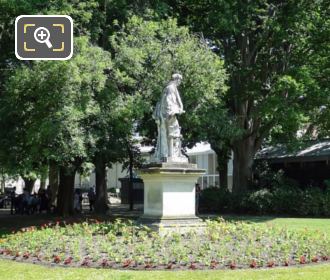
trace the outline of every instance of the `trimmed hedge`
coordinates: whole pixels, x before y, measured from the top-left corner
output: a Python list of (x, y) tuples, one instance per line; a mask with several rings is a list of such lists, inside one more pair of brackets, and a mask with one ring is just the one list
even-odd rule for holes
[(284, 186), (271, 189), (262, 189), (248, 192), (244, 194), (238, 195), (233, 194), (226, 190), (214, 187), (203, 190), (201, 194), (200, 203), (200, 210), (203, 212), (225, 213), (250, 214), (256, 214), (261, 215), (265, 214), (280, 215), (309, 216), (321, 216), (330, 217), (330, 187), (326, 187), (326, 191), (316, 187), (312, 187), (305, 189), (301, 189), (297, 187)]

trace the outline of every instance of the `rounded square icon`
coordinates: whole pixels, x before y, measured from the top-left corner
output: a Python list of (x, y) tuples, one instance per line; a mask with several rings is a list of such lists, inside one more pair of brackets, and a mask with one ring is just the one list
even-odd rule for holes
[(62, 15), (21, 15), (16, 18), (15, 25), (15, 54), (18, 59), (23, 60), (67, 60), (71, 58), (73, 53), (73, 21), (70, 16)]

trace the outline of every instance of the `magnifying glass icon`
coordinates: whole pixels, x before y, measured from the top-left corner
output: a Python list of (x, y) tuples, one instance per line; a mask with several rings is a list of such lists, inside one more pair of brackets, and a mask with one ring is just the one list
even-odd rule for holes
[(52, 45), (50, 41), (49, 42), (50, 34), (50, 33), (48, 29), (44, 27), (38, 27), (34, 32), (34, 39), (39, 43), (44, 43), (46, 44), (48, 48), (52, 48)]

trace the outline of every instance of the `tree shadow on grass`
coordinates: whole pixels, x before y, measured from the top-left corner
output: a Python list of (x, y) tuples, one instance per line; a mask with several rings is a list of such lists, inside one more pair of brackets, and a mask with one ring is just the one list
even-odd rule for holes
[(78, 214), (70, 217), (65, 218), (50, 214), (37, 214), (33, 215), (16, 215), (0, 216), (0, 238), (6, 235), (32, 226), (39, 227), (46, 224), (54, 224), (58, 222), (63, 223), (64, 221), (68, 224), (75, 223), (81, 223), (87, 220), (92, 220), (94, 219), (100, 221), (108, 221), (112, 219), (112, 217), (107, 216)]
[(69, 217), (62, 217), (55, 214), (40, 213), (36, 213), (29, 215), (22, 215), (18, 214), (12, 215), (10, 213), (10, 209), (0, 209), (0, 238), (15, 231), (15, 232), (27, 227), (36, 226), (41, 226), (45, 224), (60, 222), (73, 223), (79, 223), (84, 222), (87, 220), (97, 220), (101, 222), (106, 221), (112, 221), (118, 218), (123, 219), (130, 220), (134, 220), (138, 218), (143, 212), (143, 206), (139, 205), (134, 205), (134, 210), (129, 212), (129, 205), (121, 204), (111, 204), (110, 207), (109, 214), (105, 215), (101, 215), (90, 212), (88, 205), (84, 205), (83, 209), (83, 213), (74, 215)]

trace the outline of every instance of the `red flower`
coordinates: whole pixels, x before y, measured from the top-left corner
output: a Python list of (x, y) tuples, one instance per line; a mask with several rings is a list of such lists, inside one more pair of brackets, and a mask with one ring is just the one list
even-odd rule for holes
[(9, 255), (13, 252), (11, 250), (7, 249), (5, 249), (4, 252), (5, 255)]
[(89, 258), (87, 257), (85, 258), (84, 259), (81, 264), (81, 266), (89, 266), (90, 262)]
[(172, 269), (173, 265), (173, 263), (171, 262), (169, 262), (166, 267), (168, 269)]
[(266, 264), (268, 265), (266, 266), (270, 268), (275, 266), (275, 265), (274, 261), (270, 261)]
[(196, 265), (197, 264), (191, 263), (189, 267), (190, 269), (195, 270), (197, 268)]
[(231, 262), (229, 267), (232, 269), (235, 269), (236, 267), (236, 263), (235, 262)]
[(250, 268), (256, 268), (257, 266), (257, 262), (255, 260), (251, 260), (253, 261), (250, 263)]
[(56, 263), (58, 263), (62, 260), (61, 259), (58, 255), (55, 255), (53, 260), (55, 264)]
[(101, 263), (102, 267), (110, 266), (109, 265), (108, 260), (107, 259), (103, 259)]
[(152, 266), (153, 265), (149, 262), (146, 262), (145, 264), (145, 268), (151, 268)]
[(132, 262), (132, 260), (128, 259), (126, 260), (122, 263), (122, 267), (126, 267), (130, 266), (130, 265)]
[(300, 264), (305, 264), (306, 262), (306, 257), (305, 256), (301, 256), (299, 260)]
[(314, 262), (318, 262), (319, 260), (320, 259), (316, 256), (315, 256), (311, 259), (313, 263)]
[(210, 264), (210, 268), (212, 269), (216, 268), (216, 267), (218, 263), (219, 262), (217, 262), (213, 260), (212, 260)]
[(72, 257), (69, 257), (64, 260), (64, 264), (67, 265), (71, 263), (73, 259)]

